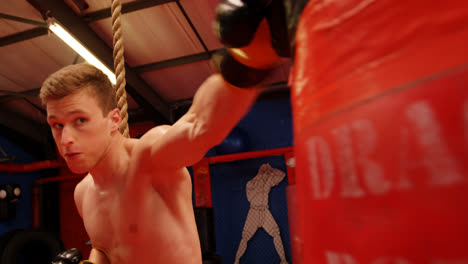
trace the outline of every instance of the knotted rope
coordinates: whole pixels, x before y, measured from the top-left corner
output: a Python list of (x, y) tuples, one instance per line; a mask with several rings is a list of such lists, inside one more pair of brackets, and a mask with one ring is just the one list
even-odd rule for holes
[(122, 120), (119, 130), (125, 137), (129, 137), (128, 119), (128, 115), (127, 111), (128, 107), (126, 98), (125, 85), (126, 87), (125, 74), (125, 66), (124, 55), (123, 38), (121, 26), (121, 10), (122, 6), (120, 0), (111, 0), (112, 2), (111, 10), (112, 16), (113, 47), (114, 69), (116, 77), (116, 83), (115, 87), (117, 100), (118, 100), (117, 104), (121, 112)]

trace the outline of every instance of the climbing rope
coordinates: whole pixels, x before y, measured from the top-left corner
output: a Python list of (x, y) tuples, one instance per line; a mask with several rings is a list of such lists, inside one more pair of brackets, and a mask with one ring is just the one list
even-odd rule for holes
[(122, 118), (122, 122), (119, 129), (122, 134), (126, 137), (129, 137), (128, 118), (128, 114), (127, 110), (128, 108), (125, 89), (126, 84), (125, 77), (125, 67), (124, 54), (123, 39), (121, 25), (121, 9), (122, 5), (120, 0), (111, 0), (112, 2), (111, 10), (112, 16), (113, 47), (114, 69), (116, 77), (116, 83), (115, 87), (117, 100), (118, 100), (117, 104), (120, 110)]

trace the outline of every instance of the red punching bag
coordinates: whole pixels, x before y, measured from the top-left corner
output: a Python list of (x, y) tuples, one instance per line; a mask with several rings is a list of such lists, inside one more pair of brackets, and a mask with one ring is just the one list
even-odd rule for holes
[(299, 211), (302, 216), (303, 264), (363, 264), (468, 263), (468, 0), (411, 0), (405, 1), (383, 0), (310, 0), (302, 14), (297, 28), (295, 61), (292, 76), (293, 89), (292, 93)]

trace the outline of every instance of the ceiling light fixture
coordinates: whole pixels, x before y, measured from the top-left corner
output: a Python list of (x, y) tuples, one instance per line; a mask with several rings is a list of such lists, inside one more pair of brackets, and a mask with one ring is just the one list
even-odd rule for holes
[(84, 59), (89, 63), (93, 65), (107, 75), (110, 80), (112, 84), (116, 85), (116, 78), (114, 73), (106, 66), (95, 56), (83, 45), (55, 20), (50, 20), (48, 24), (48, 28), (74, 50)]

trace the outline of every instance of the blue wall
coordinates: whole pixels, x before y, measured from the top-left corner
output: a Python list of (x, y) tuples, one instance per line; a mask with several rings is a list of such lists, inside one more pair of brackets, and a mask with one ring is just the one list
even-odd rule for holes
[[(34, 181), (40, 177), (40, 172), (16, 173), (10, 173), (0, 172), (0, 184), (9, 184), (13, 183), (20, 184), (22, 192), (22, 198), (17, 202), (16, 213), (16, 218), (9, 220), (0, 220), (0, 235), (15, 229), (29, 229), (31, 225), (31, 217), (32, 195), (31, 191)], [(13, 163), (30, 163), (38, 160), (30, 154), (13, 143), (6, 138), (0, 136), (0, 145), (8, 155), (16, 157)]]
[[(237, 251), (245, 221), (250, 205), (246, 197), (245, 187), (247, 182), (256, 176), (259, 167), (265, 163), (269, 163), (272, 167), (287, 172), (283, 156), (275, 156), (215, 164), (210, 167), (213, 206), (215, 217), (215, 225), (217, 252), (223, 259), (223, 263), (233, 263)], [(292, 124), (291, 107), (289, 99), (262, 101), (255, 104), (249, 112), (237, 125), (244, 132), (250, 145), (242, 147), (242, 151), (253, 151), (292, 146)], [(277, 186), (271, 189), (269, 197), (269, 206), (272, 214), (280, 228), (281, 235), (288, 262), (291, 263), (291, 254), (289, 236), (287, 206), (285, 188), (287, 184), (287, 177)], [(249, 242), (247, 249), (240, 263), (244, 264), (251, 263), (279, 263), (280, 259), (277, 254), (272, 239), (263, 229), (259, 229)], [(227, 153), (220, 153), (216, 147), (207, 154), (212, 155), (218, 155)]]

